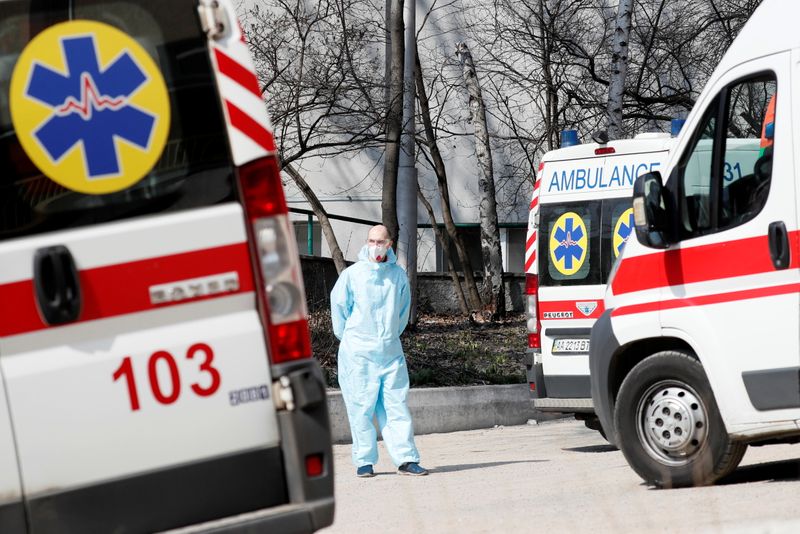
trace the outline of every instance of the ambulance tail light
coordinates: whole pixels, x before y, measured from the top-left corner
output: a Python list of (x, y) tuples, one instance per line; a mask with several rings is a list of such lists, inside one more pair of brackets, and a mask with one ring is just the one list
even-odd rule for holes
[(277, 158), (270, 156), (246, 164), (237, 169), (237, 176), (249, 227), (251, 255), (256, 261), (254, 266), (259, 310), (268, 338), (272, 363), (275, 364), (312, 357), (311, 347), (304, 287), (295, 237), (288, 215), (288, 210), (282, 186)]
[(528, 348), (541, 349), (540, 324), (538, 313), (538, 275), (526, 274), (526, 309), (528, 337)]
[(595, 155), (601, 155), (614, 154), (615, 152), (615, 148), (613, 147), (602, 147), (595, 149)]

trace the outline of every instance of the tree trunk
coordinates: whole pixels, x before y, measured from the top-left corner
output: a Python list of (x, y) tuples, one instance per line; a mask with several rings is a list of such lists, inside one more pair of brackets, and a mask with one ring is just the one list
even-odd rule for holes
[(544, 118), (548, 151), (558, 148), (559, 139), (558, 122), (558, 90), (555, 84), (552, 71), (553, 67), (552, 60), (552, 17), (546, 20), (544, 16), (549, 15), (545, 9), (544, 0), (539, 0), (539, 22), (541, 30), (542, 64), (542, 75), (546, 93), (545, 117)]
[[(470, 310), (467, 304), (458, 274), (451, 256), (447, 255), (448, 265), (448, 269), (459, 304), (459, 308), (464, 316), (469, 316)], [(431, 224), (437, 238), (442, 246), (445, 250), (449, 250), (449, 240), (448, 235), (439, 228), (436, 221), (434, 212), (431, 205), (418, 187), (417, 191), (419, 200), (423, 205), (428, 213)]]
[[(431, 120), (430, 108), (418, 54), (416, 60), (416, 77), (417, 94), (420, 105), (420, 110), (426, 137), (426, 142), (433, 161), (441, 203), (442, 217), (449, 239), (455, 246), (464, 275), (464, 282), (467, 287), (470, 311), (477, 311), (482, 307), (481, 301), (470, 260), (461, 236), (458, 231), (453, 219), (450, 203), (446, 168), (438, 146)], [(442, 245), (448, 253), (448, 262), (452, 263), (449, 252), (449, 247), (440, 239)]]
[(287, 172), (306, 198), (320, 223), (320, 226), (330, 249), (335, 266), (339, 275), (347, 266), (344, 257), (334, 233), (329, 219), (325, 210), (321, 203), (313, 191), (304, 179), (292, 165), (287, 165), (282, 169)]
[(609, 93), (607, 109), (608, 121), (608, 136), (610, 140), (622, 138), (625, 134), (623, 123), (623, 102), (625, 86), (625, 81), (628, 65), (629, 37), (632, 21), (632, 0), (619, 0), (616, 23), (614, 33), (611, 70), (609, 84)]
[(404, 60), (405, 51), (403, 13), (404, 0), (391, 0), (390, 13), (390, 19), (386, 22), (390, 32), (391, 46), (391, 60), (389, 76), (387, 81), (389, 85), (389, 97), (386, 126), (387, 135), (384, 162), (384, 172), (382, 198), (382, 223), (387, 227), (390, 236), (396, 245), (399, 231), (396, 200), (401, 133), (402, 133)]
[(461, 61), (465, 83), (469, 94), (469, 106), (475, 134), (476, 156), (480, 170), (479, 187), (481, 197), (479, 207), (481, 230), (481, 245), (484, 267), (484, 295), (488, 298), (485, 302), (493, 320), (503, 316), (505, 312), (505, 299), (502, 275), (502, 262), (499, 230), (490, 143), (486, 118), (486, 111), (479, 82), (471, 53), (465, 43), (457, 43), (457, 52)]

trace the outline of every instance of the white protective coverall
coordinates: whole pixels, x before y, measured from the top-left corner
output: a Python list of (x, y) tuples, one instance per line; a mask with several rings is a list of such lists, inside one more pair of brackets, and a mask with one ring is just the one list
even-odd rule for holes
[(373, 421), (375, 416), (393, 463), (398, 466), (406, 462), (419, 463), (419, 454), (414, 442), (412, 420), (406, 403), (409, 386), (409, 378), (400, 337), (408, 322), (410, 306), (410, 290), (406, 273), (396, 262), (396, 254), (389, 248), (386, 262), (370, 262), (366, 244), (360, 252), (358, 261), (342, 272), (331, 293), (331, 307), (333, 331), (341, 341), (338, 354), (338, 378), (348, 415), (353, 440), (352, 459), (356, 467), (376, 464), (378, 459), (377, 436)]

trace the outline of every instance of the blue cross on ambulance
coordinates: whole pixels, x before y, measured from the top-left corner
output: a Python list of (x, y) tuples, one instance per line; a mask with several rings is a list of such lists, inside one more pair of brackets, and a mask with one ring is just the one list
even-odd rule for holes
[(631, 139), (609, 141), (596, 135), (596, 142), (577, 145), (577, 131), (562, 132), (562, 148), (548, 152), (541, 159), (531, 201), (525, 257), (528, 343), (525, 359), (526, 371), (534, 404), (538, 410), (573, 414), (591, 428), (602, 431), (593, 412), (589, 383), (589, 352), (591, 327), (604, 310), (602, 298), (611, 267), (632, 234), (633, 218), (631, 191), (635, 176), (662, 168), (674, 140), (668, 133), (642, 133)]
[(604, 312), (593, 327), (590, 351), (591, 389), (594, 406), (607, 438), (621, 449), (628, 463), (649, 485), (672, 487), (711, 484), (736, 468), (748, 446), (800, 441), (800, 243), (798, 230), (797, 139), (800, 124), (794, 111), (800, 44), (795, 22), (800, 10), (779, 0), (765, 0), (755, 11), (712, 74), (689, 117), (666, 166), (636, 179), (633, 195), (635, 236), (626, 246), (609, 279)]
[(311, 353), (306, 306), (298, 255), (280, 178), (275, 141), (247, 44), (230, 0), (60, 1), (0, 0), (0, 533), (149, 532), (181, 528), (183, 532), (267, 530), (310, 532), (332, 523), (334, 506), (331, 443), (323, 377)]

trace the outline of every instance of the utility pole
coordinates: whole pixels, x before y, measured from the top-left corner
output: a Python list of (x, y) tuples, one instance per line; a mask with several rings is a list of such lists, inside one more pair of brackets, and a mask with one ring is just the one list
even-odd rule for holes
[(398, 243), (398, 263), (407, 270), (411, 291), (411, 305), (409, 323), (413, 326), (416, 322), (417, 236), (417, 180), (415, 162), (415, 115), (416, 93), (415, 88), (416, 24), (416, 0), (405, 0), (404, 10), (405, 42), (403, 97), (403, 126), (398, 174), (397, 193), (397, 205), (399, 230)]

